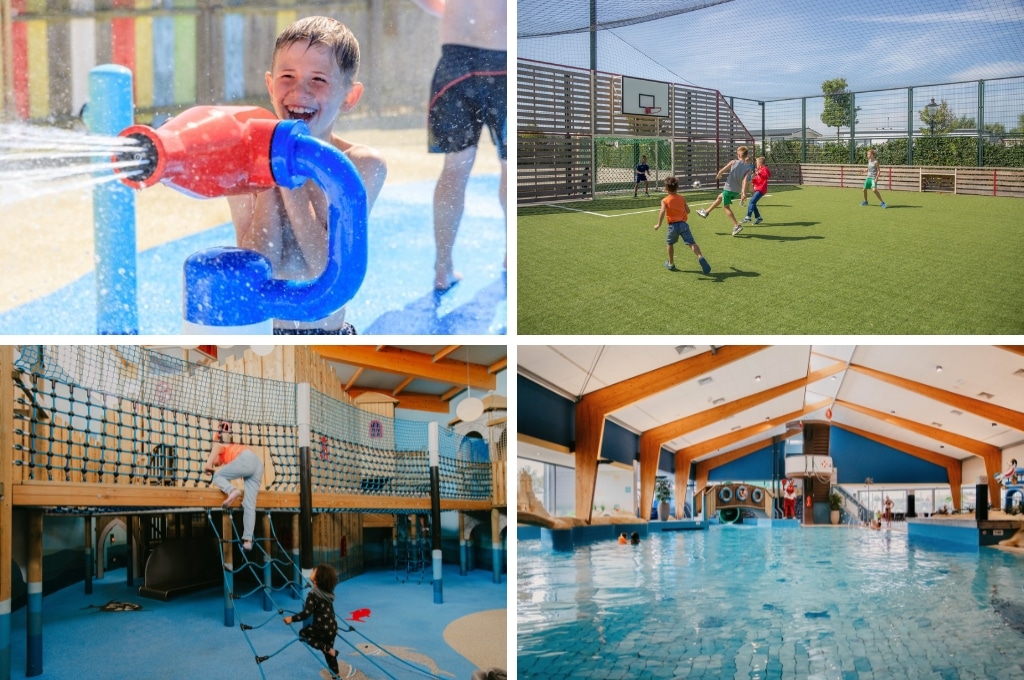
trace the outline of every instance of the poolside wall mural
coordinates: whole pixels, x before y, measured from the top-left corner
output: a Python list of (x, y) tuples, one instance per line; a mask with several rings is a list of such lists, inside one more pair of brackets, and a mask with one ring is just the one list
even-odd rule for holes
[(300, 8), (286, 1), (253, 5), (234, 0), (222, 4), (206, 0), (168, 0), (159, 3), (137, 0), (73, 0), (65, 11), (57, 11), (44, 0), (10, 0), (11, 15), (0, 33), (0, 74), (4, 99), (1, 118), (61, 124), (77, 118), (88, 97), (88, 72), (96, 65), (110, 63), (123, 65), (133, 71), (136, 103), (140, 122), (156, 122), (187, 107), (202, 103), (265, 102), (267, 94), (264, 79), (278, 32), (303, 15), (321, 14), (338, 18), (352, 30), (361, 44), (360, 80), (368, 87), (352, 119), (407, 118), (407, 123), (420, 125), (428, 94), (426, 86), (440, 52), (436, 30), (423, 30), (424, 12), (409, 0), (353, 0)]

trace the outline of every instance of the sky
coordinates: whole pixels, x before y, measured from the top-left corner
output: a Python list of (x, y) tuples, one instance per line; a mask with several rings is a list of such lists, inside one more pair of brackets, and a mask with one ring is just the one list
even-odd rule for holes
[[(788, 0), (782, 3), (763, 0), (654, 0), (626, 5), (619, 0), (598, 0), (598, 18), (622, 19), (625, 5), (641, 14), (692, 5), (712, 5), (666, 18), (598, 32), (598, 70), (712, 88), (728, 96), (765, 100), (820, 95), (823, 80), (845, 77), (851, 92), (1024, 76), (1024, 0)], [(588, 0), (518, 0), (518, 34), (588, 25)], [(551, 37), (517, 40), (518, 57), (587, 68), (589, 61), (589, 37), (587, 32)], [(1024, 113), (1024, 93), (1019, 85), (1015, 97)]]

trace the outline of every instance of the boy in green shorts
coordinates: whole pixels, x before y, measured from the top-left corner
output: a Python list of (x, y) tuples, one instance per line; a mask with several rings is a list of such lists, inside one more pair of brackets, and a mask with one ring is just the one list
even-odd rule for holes
[(875, 152), (872, 148), (867, 151), (867, 163), (868, 167), (863, 188), (863, 199), (861, 206), (868, 206), (868, 189), (872, 190), (874, 194), (879, 200), (881, 209), (887, 208), (886, 204), (883, 200), (877, 188), (877, 182), (880, 169)]
[(705, 219), (718, 205), (722, 204), (733, 225), (732, 235), (736, 236), (742, 229), (730, 207), (731, 203), (739, 196), (741, 202), (746, 200), (746, 188), (752, 169), (748, 161), (749, 155), (748, 147), (740, 146), (737, 150), (737, 159), (731, 161), (718, 171), (717, 175), (719, 179), (728, 172), (722, 192), (707, 210), (698, 210), (697, 214)]

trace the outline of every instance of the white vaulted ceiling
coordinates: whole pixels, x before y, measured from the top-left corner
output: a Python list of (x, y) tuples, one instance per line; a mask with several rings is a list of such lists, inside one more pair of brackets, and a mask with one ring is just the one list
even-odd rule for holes
[[(962, 460), (973, 454), (950, 440), (958, 437), (1003, 448), (1024, 443), (1024, 348), (1017, 346), (772, 345), (738, 360), (715, 366), (700, 376), (656, 393), (639, 393), (632, 402), (608, 415), (610, 420), (637, 433), (752, 396), (809, 375), (812, 371), (837, 368), (831, 375), (691, 431), (663, 445), (673, 452), (723, 437), (727, 440), (721, 447), (697, 459), (708, 459), (787, 432), (785, 422), (740, 440), (730, 435), (821, 403), (821, 407), (795, 418), (804, 421), (826, 421), (826, 409), (831, 409), (831, 422)], [(587, 394), (660, 368), (708, 354), (718, 357), (718, 346), (645, 346), (521, 345), (518, 349), (518, 373), (576, 402)], [(932, 387), (946, 394), (941, 401), (928, 392)]]

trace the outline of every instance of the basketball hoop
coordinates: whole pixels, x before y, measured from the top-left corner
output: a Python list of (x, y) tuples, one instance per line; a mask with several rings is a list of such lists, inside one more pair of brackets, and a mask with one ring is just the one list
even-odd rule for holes
[(648, 116), (660, 113), (662, 109), (659, 107), (643, 107), (644, 115), (648, 115)]

